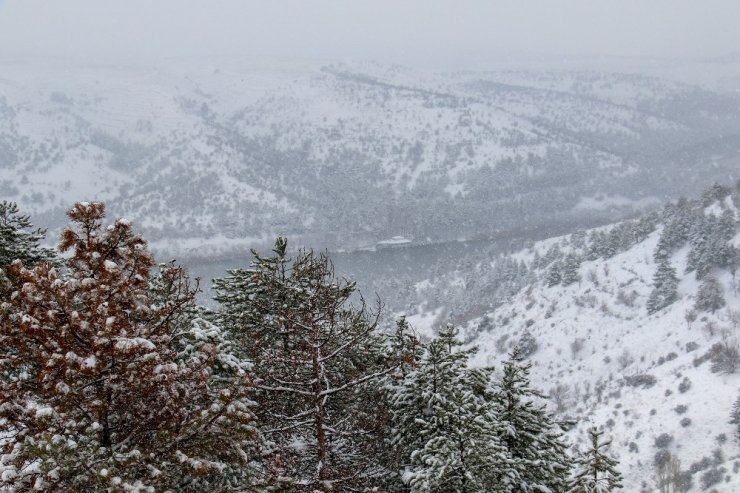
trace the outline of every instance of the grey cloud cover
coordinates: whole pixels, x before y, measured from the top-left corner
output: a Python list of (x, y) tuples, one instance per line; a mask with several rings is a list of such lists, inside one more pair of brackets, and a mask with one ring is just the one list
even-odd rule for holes
[(596, 0), (460, 1), (412, 0), (355, 2), (324, 0), (303, 1), (167, 0), (152, 1), (140, 0), (0, 0), (0, 55), (59, 54), (87, 57), (127, 57), (238, 54), (251, 57), (310, 58), (328, 59), (363, 58), (402, 63), (450, 63), (509, 55), (532, 54), (594, 54), (666, 57), (697, 57), (720, 56), (740, 49), (737, 25), (740, 20), (740, 2), (731, 0), (690, 1), (682, 0), (624, 0), (617, 2)]

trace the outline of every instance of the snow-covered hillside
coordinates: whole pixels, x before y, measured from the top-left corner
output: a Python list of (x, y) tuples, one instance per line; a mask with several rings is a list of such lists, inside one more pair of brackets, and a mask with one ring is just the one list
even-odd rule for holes
[[(619, 231), (629, 246), (603, 254), (610, 231), (616, 231), (618, 226), (546, 240), (511, 256), (529, 267), (527, 284), (496, 309), (464, 324), (470, 342), (481, 347), (474, 363), (499, 367), (514, 345), (523, 345), (531, 354), (533, 382), (549, 396), (551, 408), (562, 420), (577, 420), (569, 434), (573, 443), (582, 443), (586, 429), (593, 425), (605, 428), (614, 439), (613, 452), (618, 456), (625, 479), (625, 491), (659, 491), (655, 486), (656, 461), (666, 460), (666, 451), (679, 460), (684, 481), (692, 480), (693, 487), (684, 491), (704, 491), (703, 485), (719, 481), (711, 487), (720, 492), (740, 491), (740, 442), (730, 421), (730, 411), (740, 389), (738, 343), (740, 336), (740, 285), (732, 270), (736, 267), (740, 236), (737, 231), (740, 188), (734, 190), (734, 201), (722, 190), (713, 204), (711, 192), (705, 193), (703, 204), (699, 201), (630, 223)], [(735, 246), (734, 258), (725, 265), (707, 264), (703, 279), (714, 277), (719, 281), (725, 305), (713, 311), (696, 307), (700, 284), (695, 270), (685, 272), (692, 249), (704, 248), (712, 234), (702, 239), (694, 236), (701, 228), (694, 222), (689, 242), (679, 241), (667, 255), (678, 276), (677, 301), (651, 314), (645, 304), (654, 288), (653, 279), (657, 266), (654, 256), (661, 236), (681, 221), (666, 226), (674, 210), (691, 210), (716, 217), (707, 224), (717, 224), (721, 215), (734, 221), (731, 240), (726, 244)], [(434, 327), (434, 316), (443, 313), (439, 307), (435, 312), (423, 312), (409, 318), (423, 331)], [(577, 259), (570, 280), (565, 282), (568, 258)], [(460, 271), (456, 274), (464, 286), (467, 272)], [(552, 276), (554, 265), (559, 263), (561, 275)], [(433, 279), (424, 283), (426, 288), (438, 281)]]
[(424, 243), (473, 237), (486, 238), (503, 232), (521, 234), (554, 224), (609, 222), (688, 191), (689, 185), (708, 184), (736, 172), (740, 152), (740, 101), (736, 96), (652, 76), (610, 71), (505, 69), (440, 73), (366, 63), (324, 65), (315, 63), (261, 64), (235, 59), (191, 59), (151, 65), (97, 65), (55, 60), (0, 61), (0, 194), (33, 214), (39, 224), (55, 227), (64, 223), (63, 212), (76, 200), (106, 200), (111, 214), (137, 220), (159, 251), (205, 257), (265, 242), (281, 232), (310, 245), (345, 248), (365, 246), (400, 234)]

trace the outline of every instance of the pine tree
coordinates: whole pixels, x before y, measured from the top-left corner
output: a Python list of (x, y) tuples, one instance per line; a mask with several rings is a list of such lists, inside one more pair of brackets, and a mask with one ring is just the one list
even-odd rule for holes
[(383, 337), (377, 332), (377, 314), (371, 314), (360, 298), (359, 306), (349, 302), (356, 293), (355, 284), (335, 277), (331, 263), (326, 255), (302, 250), (292, 262), (287, 258), (287, 242), (279, 237), (272, 257), (263, 257), (255, 253), (250, 268), (229, 271), (229, 276), (215, 281), (216, 300), (222, 305), (218, 318), (237, 342), (240, 357), (253, 362), (259, 420), (269, 447), (266, 465), (275, 476), (287, 478), (300, 491), (333, 491), (371, 485), (386, 473), (376, 452), (383, 419), (367, 401), (376, 404), (382, 393), (381, 379), (392, 370)]
[(574, 477), (569, 481), (567, 493), (607, 493), (622, 488), (622, 476), (617, 470), (617, 461), (604, 453), (612, 441), (600, 441), (603, 433), (592, 427), (588, 432), (591, 444), (588, 450), (579, 454), (575, 462)]
[(561, 266), (559, 261), (557, 261), (552, 263), (548, 271), (546, 279), (546, 283), (548, 287), (552, 287), (557, 285), (561, 283), (562, 281)]
[(491, 369), (468, 369), (468, 360), (477, 349), (461, 350), (456, 330), (449, 325), (427, 346), (418, 368), (408, 374), (392, 398), (393, 421), (394, 425), (392, 445), (406, 452), (408, 461), (404, 468), (403, 478), (413, 492), (433, 492), (437, 493), (456, 492), (498, 492), (511, 491), (516, 478), (507, 452), (500, 439), (503, 431), (496, 417), (492, 403)]
[(22, 261), (27, 267), (43, 261), (51, 261), (54, 257), (54, 251), (40, 246), (40, 242), (45, 238), (46, 230), (38, 228), (34, 230), (29, 216), (20, 213), (17, 204), (3, 200), (0, 204), (0, 268), (8, 265), (17, 259)]
[(99, 203), (78, 203), (67, 213), (75, 226), (64, 231), (59, 251), (72, 253), (60, 269), (47, 262), (28, 268), (18, 259), (8, 268), (22, 287), (11, 294), (0, 313), (0, 404), (0, 452), (4, 457), (0, 486), (16, 491), (231, 491), (248, 488), (252, 483), (252, 462), (258, 439), (247, 393), (250, 384), (247, 370), (228, 350), (228, 342), (219, 329), (206, 321), (184, 315), (193, 304), (194, 294), (181, 268), (164, 268), (159, 277), (156, 300), (151, 297), (150, 272), (153, 262), (144, 240), (122, 219), (103, 229), (104, 205)]
[(706, 276), (703, 280), (699, 287), (696, 298), (694, 309), (698, 311), (709, 311), (714, 312), (726, 305), (722, 288), (718, 280), (712, 276)]
[(498, 418), (504, 426), (504, 443), (512, 459), (520, 481), (514, 491), (529, 492), (550, 491), (554, 493), (566, 491), (570, 462), (563, 439), (562, 432), (542, 405), (535, 402), (545, 397), (530, 386), (529, 373), (532, 364), (525, 364), (518, 348), (516, 347), (503, 367), (503, 375), (494, 395)]
[(671, 265), (668, 259), (662, 259), (659, 264), (653, 279), (653, 289), (649, 296), (646, 304), (648, 313), (652, 314), (672, 304), (678, 299), (677, 288), (679, 283), (675, 270)]
[(360, 396), (360, 404), (370, 407), (364, 412), (376, 415), (379, 426), (374, 435), (376, 445), (373, 454), (378, 457), (378, 461), (385, 470), (384, 478), (376, 482), (381, 491), (388, 493), (407, 492), (408, 488), (403, 483), (400, 475), (405, 459), (408, 454), (402, 447), (392, 445), (393, 436), (392, 397), (396, 395), (402, 387), (407, 376), (419, 366), (423, 353), (423, 346), (415, 332), (403, 315), (397, 320), (395, 329), (390, 335), (388, 341), (390, 356), (395, 368), (380, 382), (381, 392), (366, 396)]
[(562, 265), (561, 272), (561, 281), (564, 286), (566, 286), (580, 281), (579, 269), (580, 263), (576, 255), (571, 253), (567, 255)]
[(729, 423), (735, 425), (735, 432), (736, 436), (740, 441), (740, 393), (734, 403), (731, 412), (730, 416), (731, 418)]
[(16, 204), (12, 202), (2, 201), (0, 205), (0, 299), (5, 299), (13, 290), (18, 280), (9, 275), (8, 266), (15, 260), (21, 260), (27, 267), (43, 262), (54, 262), (54, 251), (40, 246), (40, 242), (44, 239), (46, 231), (42, 229), (34, 229), (29, 216), (21, 214)]

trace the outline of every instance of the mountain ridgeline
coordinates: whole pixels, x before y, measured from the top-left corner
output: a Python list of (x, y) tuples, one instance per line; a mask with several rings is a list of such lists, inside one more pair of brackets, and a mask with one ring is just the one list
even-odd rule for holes
[(250, 66), (230, 60), (199, 65), (173, 62), (163, 67), (131, 66), (91, 66), (64, 73), (52, 64), (8, 63), (0, 84), (0, 192), (56, 231), (62, 226), (67, 205), (82, 198), (106, 201), (111, 212), (138, 221), (157, 251), (172, 255), (211, 258), (218, 253), (231, 259), (246, 246), (269, 246), (272, 237), (285, 234), (301, 244), (330, 249), (366, 247), (400, 234), (421, 244), (466, 238), (543, 237), (566, 233), (575, 227), (609, 223), (726, 178), (737, 172), (740, 149), (740, 102), (735, 95), (650, 76), (624, 72), (510, 69), (433, 73), (375, 64)]

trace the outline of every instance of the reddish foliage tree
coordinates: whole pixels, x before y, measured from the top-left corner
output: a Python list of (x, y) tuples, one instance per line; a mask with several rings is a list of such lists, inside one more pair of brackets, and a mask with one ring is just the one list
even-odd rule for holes
[(153, 291), (149, 273), (155, 264), (144, 240), (122, 219), (105, 228), (101, 225), (106, 211), (102, 203), (78, 203), (67, 213), (75, 225), (63, 232), (59, 250), (69, 254), (62, 269), (46, 262), (29, 269), (18, 260), (9, 267), (19, 286), (0, 307), (0, 438), (0, 484), (17, 490), (72, 491), (245, 491), (252, 484), (250, 466), (257, 437), (247, 392), (250, 383), (243, 364), (229, 353), (228, 345), (218, 328), (197, 317), (194, 308), (194, 291), (181, 268), (172, 265), (164, 266)]

